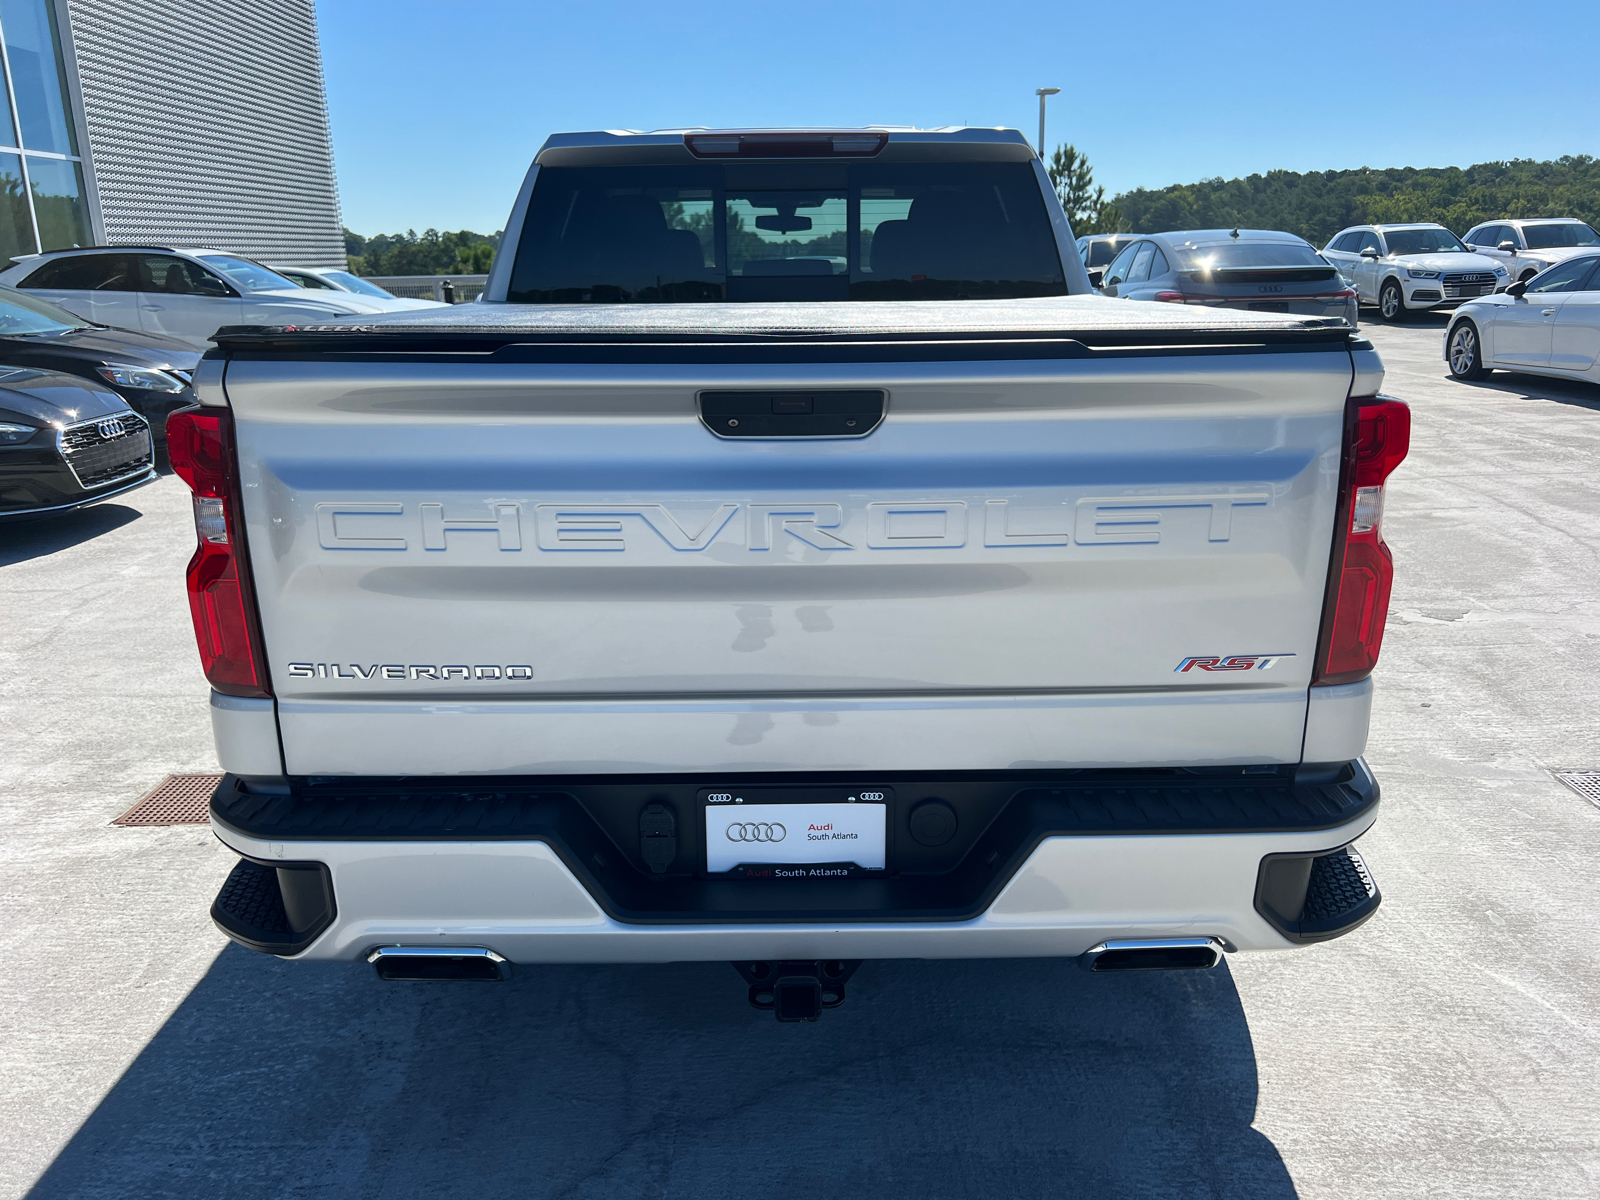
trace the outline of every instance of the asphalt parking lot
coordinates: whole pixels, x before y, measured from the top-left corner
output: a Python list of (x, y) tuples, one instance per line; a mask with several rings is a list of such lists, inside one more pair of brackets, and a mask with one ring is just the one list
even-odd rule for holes
[(1298, 952), (1233, 957), (1209, 974), (1088, 977), (1069, 962), (868, 962), (854, 979), (848, 1004), (815, 1026), (784, 1026), (752, 1011), (727, 964), (524, 968), (507, 987), (382, 985), (365, 968), (291, 965), (226, 944), (206, 913), (233, 859), (202, 827), (123, 829), (108, 823), (166, 773), (215, 770), (207, 710), (180, 579), (193, 543), (187, 493), (175, 478), (96, 509), (48, 523), (0, 528), (0, 792), (4, 970), (0, 975), (0, 1195), (48, 1197), (726, 1196), (804, 1190), (832, 1196), (1594, 1198), (1600, 1189), (1600, 809), (1553, 780), (1551, 770), (1600, 765), (1600, 388), (1503, 373), (1475, 387), (1450, 382), (1440, 355), (1443, 319), (1368, 329), (1390, 369), (1385, 390), (1414, 406), (1413, 453), (1391, 481), (1386, 530), (1398, 564), (1368, 756), (1384, 787), (1383, 816), (1361, 845), (1386, 898), (1375, 920), (1344, 940)]

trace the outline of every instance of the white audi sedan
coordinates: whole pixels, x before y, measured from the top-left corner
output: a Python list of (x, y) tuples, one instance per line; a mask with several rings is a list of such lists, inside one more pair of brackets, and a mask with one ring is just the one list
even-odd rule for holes
[(1453, 307), (1468, 299), (1502, 290), (1510, 277), (1506, 268), (1492, 259), (1470, 251), (1451, 231), (1435, 223), (1360, 225), (1339, 232), (1321, 253), (1357, 290), (1361, 304), (1377, 306), (1385, 322), (1403, 321), (1410, 312)]
[(399, 297), (366, 279), (344, 270), (302, 267), (280, 267), (277, 271), (299, 286), (311, 291), (333, 291), (359, 295), (374, 303), (384, 305), (390, 312), (449, 306), (441, 302), (429, 299)]
[(1445, 357), (1454, 378), (1471, 381), (1482, 379), (1493, 369), (1506, 369), (1600, 383), (1600, 249), (1595, 252), (1559, 262), (1528, 281), (1516, 281), (1501, 294), (1475, 299), (1461, 306), (1453, 316), (1445, 335)]
[(278, 325), (328, 322), (341, 317), (386, 311), (386, 307), (364, 297), (344, 292), (310, 292), (255, 260), (214, 250), (141, 247), (69, 249), (22, 257), (0, 275), (0, 282), (54, 303), (95, 324), (167, 335), (202, 351), (209, 348), (214, 331), (225, 325)]
[(1540, 219), (1509, 219), (1490, 222), (1474, 227), (1462, 240), (1476, 252), (1496, 260), (1516, 279), (1527, 280), (1559, 261), (1600, 251), (1600, 235), (1584, 221), (1569, 217)]

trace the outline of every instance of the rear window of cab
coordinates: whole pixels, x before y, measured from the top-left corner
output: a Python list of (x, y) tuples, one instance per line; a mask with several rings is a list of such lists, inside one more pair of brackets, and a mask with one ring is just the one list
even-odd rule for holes
[(781, 162), (670, 166), (541, 168), (515, 257), (507, 300), (528, 303), (638, 303), (1016, 298), (1066, 294), (1065, 275), (1040, 187), (1029, 163), (852, 163)]

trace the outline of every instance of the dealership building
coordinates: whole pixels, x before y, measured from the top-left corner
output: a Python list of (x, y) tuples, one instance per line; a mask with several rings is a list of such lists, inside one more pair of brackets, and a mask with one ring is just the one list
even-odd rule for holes
[(83, 245), (210, 247), (247, 255), (276, 266), (345, 266), (345, 257), (313, 0), (0, 0), (0, 63), (6, 98), (0, 109), (0, 264), (13, 256)]

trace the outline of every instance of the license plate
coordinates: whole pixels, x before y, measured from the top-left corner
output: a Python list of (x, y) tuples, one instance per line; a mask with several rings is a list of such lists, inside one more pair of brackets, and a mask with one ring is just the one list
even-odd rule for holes
[(1254, 302), (1249, 304), (1249, 311), (1288, 313), (1287, 302), (1272, 302)]
[(753, 877), (798, 878), (854, 875), (860, 872), (882, 871), (886, 868), (887, 803), (859, 799), (845, 802), (708, 802), (705, 808), (706, 868), (709, 875), (733, 872)]

